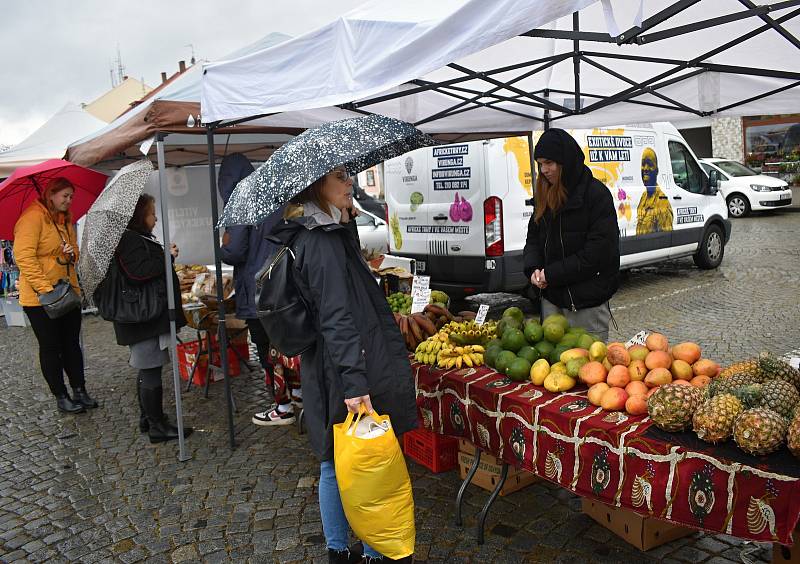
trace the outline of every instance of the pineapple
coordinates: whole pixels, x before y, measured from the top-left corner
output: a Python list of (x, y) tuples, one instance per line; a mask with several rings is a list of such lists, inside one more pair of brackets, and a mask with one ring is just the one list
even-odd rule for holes
[(661, 429), (672, 432), (681, 431), (691, 426), (693, 414), (701, 402), (703, 397), (702, 391), (697, 387), (675, 384), (667, 384), (658, 388), (648, 400), (648, 412), (655, 425)]
[(794, 456), (800, 458), (800, 409), (798, 411), (790, 424), (787, 437), (787, 441), (788, 447)]
[(755, 372), (739, 372), (725, 378), (719, 377), (715, 378), (710, 385), (709, 393), (712, 397), (719, 394), (726, 393), (730, 393), (735, 389), (744, 386), (761, 383), (763, 379), (759, 373)]
[(758, 357), (754, 357), (749, 359), (735, 363), (722, 370), (718, 377), (719, 378), (726, 378), (740, 372), (749, 372), (758, 374), (760, 370), (758, 362)]
[(768, 353), (763, 353), (759, 356), (758, 363), (760, 371), (764, 374), (765, 379), (777, 379), (784, 380), (793, 384), (798, 391), (800, 391), (800, 371), (792, 367), (787, 363), (779, 359), (772, 356)]
[(734, 439), (739, 448), (752, 455), (766, 455), (778, 450), (785, 440), (787, 427), (785, 419), (775, 412), (767, 408), (754, 408), (742, 412), (737, 418), (734, 424)]
[(744, 409), (748, 409), (761, 406), (762, 400), (762, 388), (760, 384), (754, 384), (750, 385), (742, 386), (729, 391), (733, 395), (742, 403)]
[(761, 406), (771, 409), (788, 420), (791, 420), (800, 401), (800, 393), (790, 382), (780, 379), (774, 379), (761, 384)]
[(718, 395), (704, 402), (695, 412), (693, 418), (693, 428), (699, 438), (710, 443), (716, 443), (724, 441), (731, 437), (735, 419), (743, 410), (742, 402), (733, 395), (727, 393)]

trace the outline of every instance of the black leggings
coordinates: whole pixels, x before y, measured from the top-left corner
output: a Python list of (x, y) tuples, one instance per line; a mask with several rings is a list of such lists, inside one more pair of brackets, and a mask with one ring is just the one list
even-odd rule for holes
[(39, 359), (42, 373), (53, 395), (62, 396), (67, 394), (62, 373), (66, 372), (72, 389), (83, 388), (85, 384), (84, 375), (84, 363), (82, 351), (80, 347), (81, 311), (77, 309), (57, 319), (50, 319), (41, 306), (23, 308), (30, 322), (39, 345)]

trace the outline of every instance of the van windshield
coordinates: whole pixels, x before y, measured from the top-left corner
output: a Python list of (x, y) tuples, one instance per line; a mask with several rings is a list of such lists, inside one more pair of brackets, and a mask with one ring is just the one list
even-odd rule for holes
[(754, 176), (758, 175), (757, 172), (738, 162), (734, 161), (719, 161), (714, 163), (718, 167), (726, 173), (733, 177)]

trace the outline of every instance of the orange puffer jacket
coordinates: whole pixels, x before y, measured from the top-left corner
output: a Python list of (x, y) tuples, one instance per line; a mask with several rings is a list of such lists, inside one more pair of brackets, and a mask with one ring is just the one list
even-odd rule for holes
[[(69, 257), (62, 253), (62, 238), (74, 248), (76, 262), (78, 255), (77, 235), (73, 226), (64, 224), (64, 218), (60, 214), (59, 223), (54, 222), (46, 207), (37, 200), (26, 208), (15, 225), (13, 252), (20, 271), (19, 286), (19, 303), (23, 306), (40, 306), (38, 295), (51, 291), (58, 280), (68, 278), (67, 266), (59, 263), (67, 261)], [(76, 292), (80, 293), (74, 262), (69, 268), (69, 280)]]

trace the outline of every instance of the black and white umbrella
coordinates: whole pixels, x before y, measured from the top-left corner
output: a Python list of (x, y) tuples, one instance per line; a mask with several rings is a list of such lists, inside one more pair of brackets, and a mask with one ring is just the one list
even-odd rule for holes
[(134, 212), (136, 204), (154, 168), (149, 160), (141, 160), (123, 167), (109, 182), (103, 191), (87, 212), (81, 240), (81, 249), (77, 270), (86, 299), (91, 303), (93, 294), (99, 284), (104, 279), (117, 246)]
[(436, 144), (433, 139), (406, 122), (380, 115), (371, 115), (329, 123), (307, 130), (282, 146), (258, 169), (238, 183), (225, 207), (220, 220), (220, 226), (239, 225), (256, 225), (318, 179), (338, 167), (344, 167), (351, 175), (389, 159), (418, 148)]

